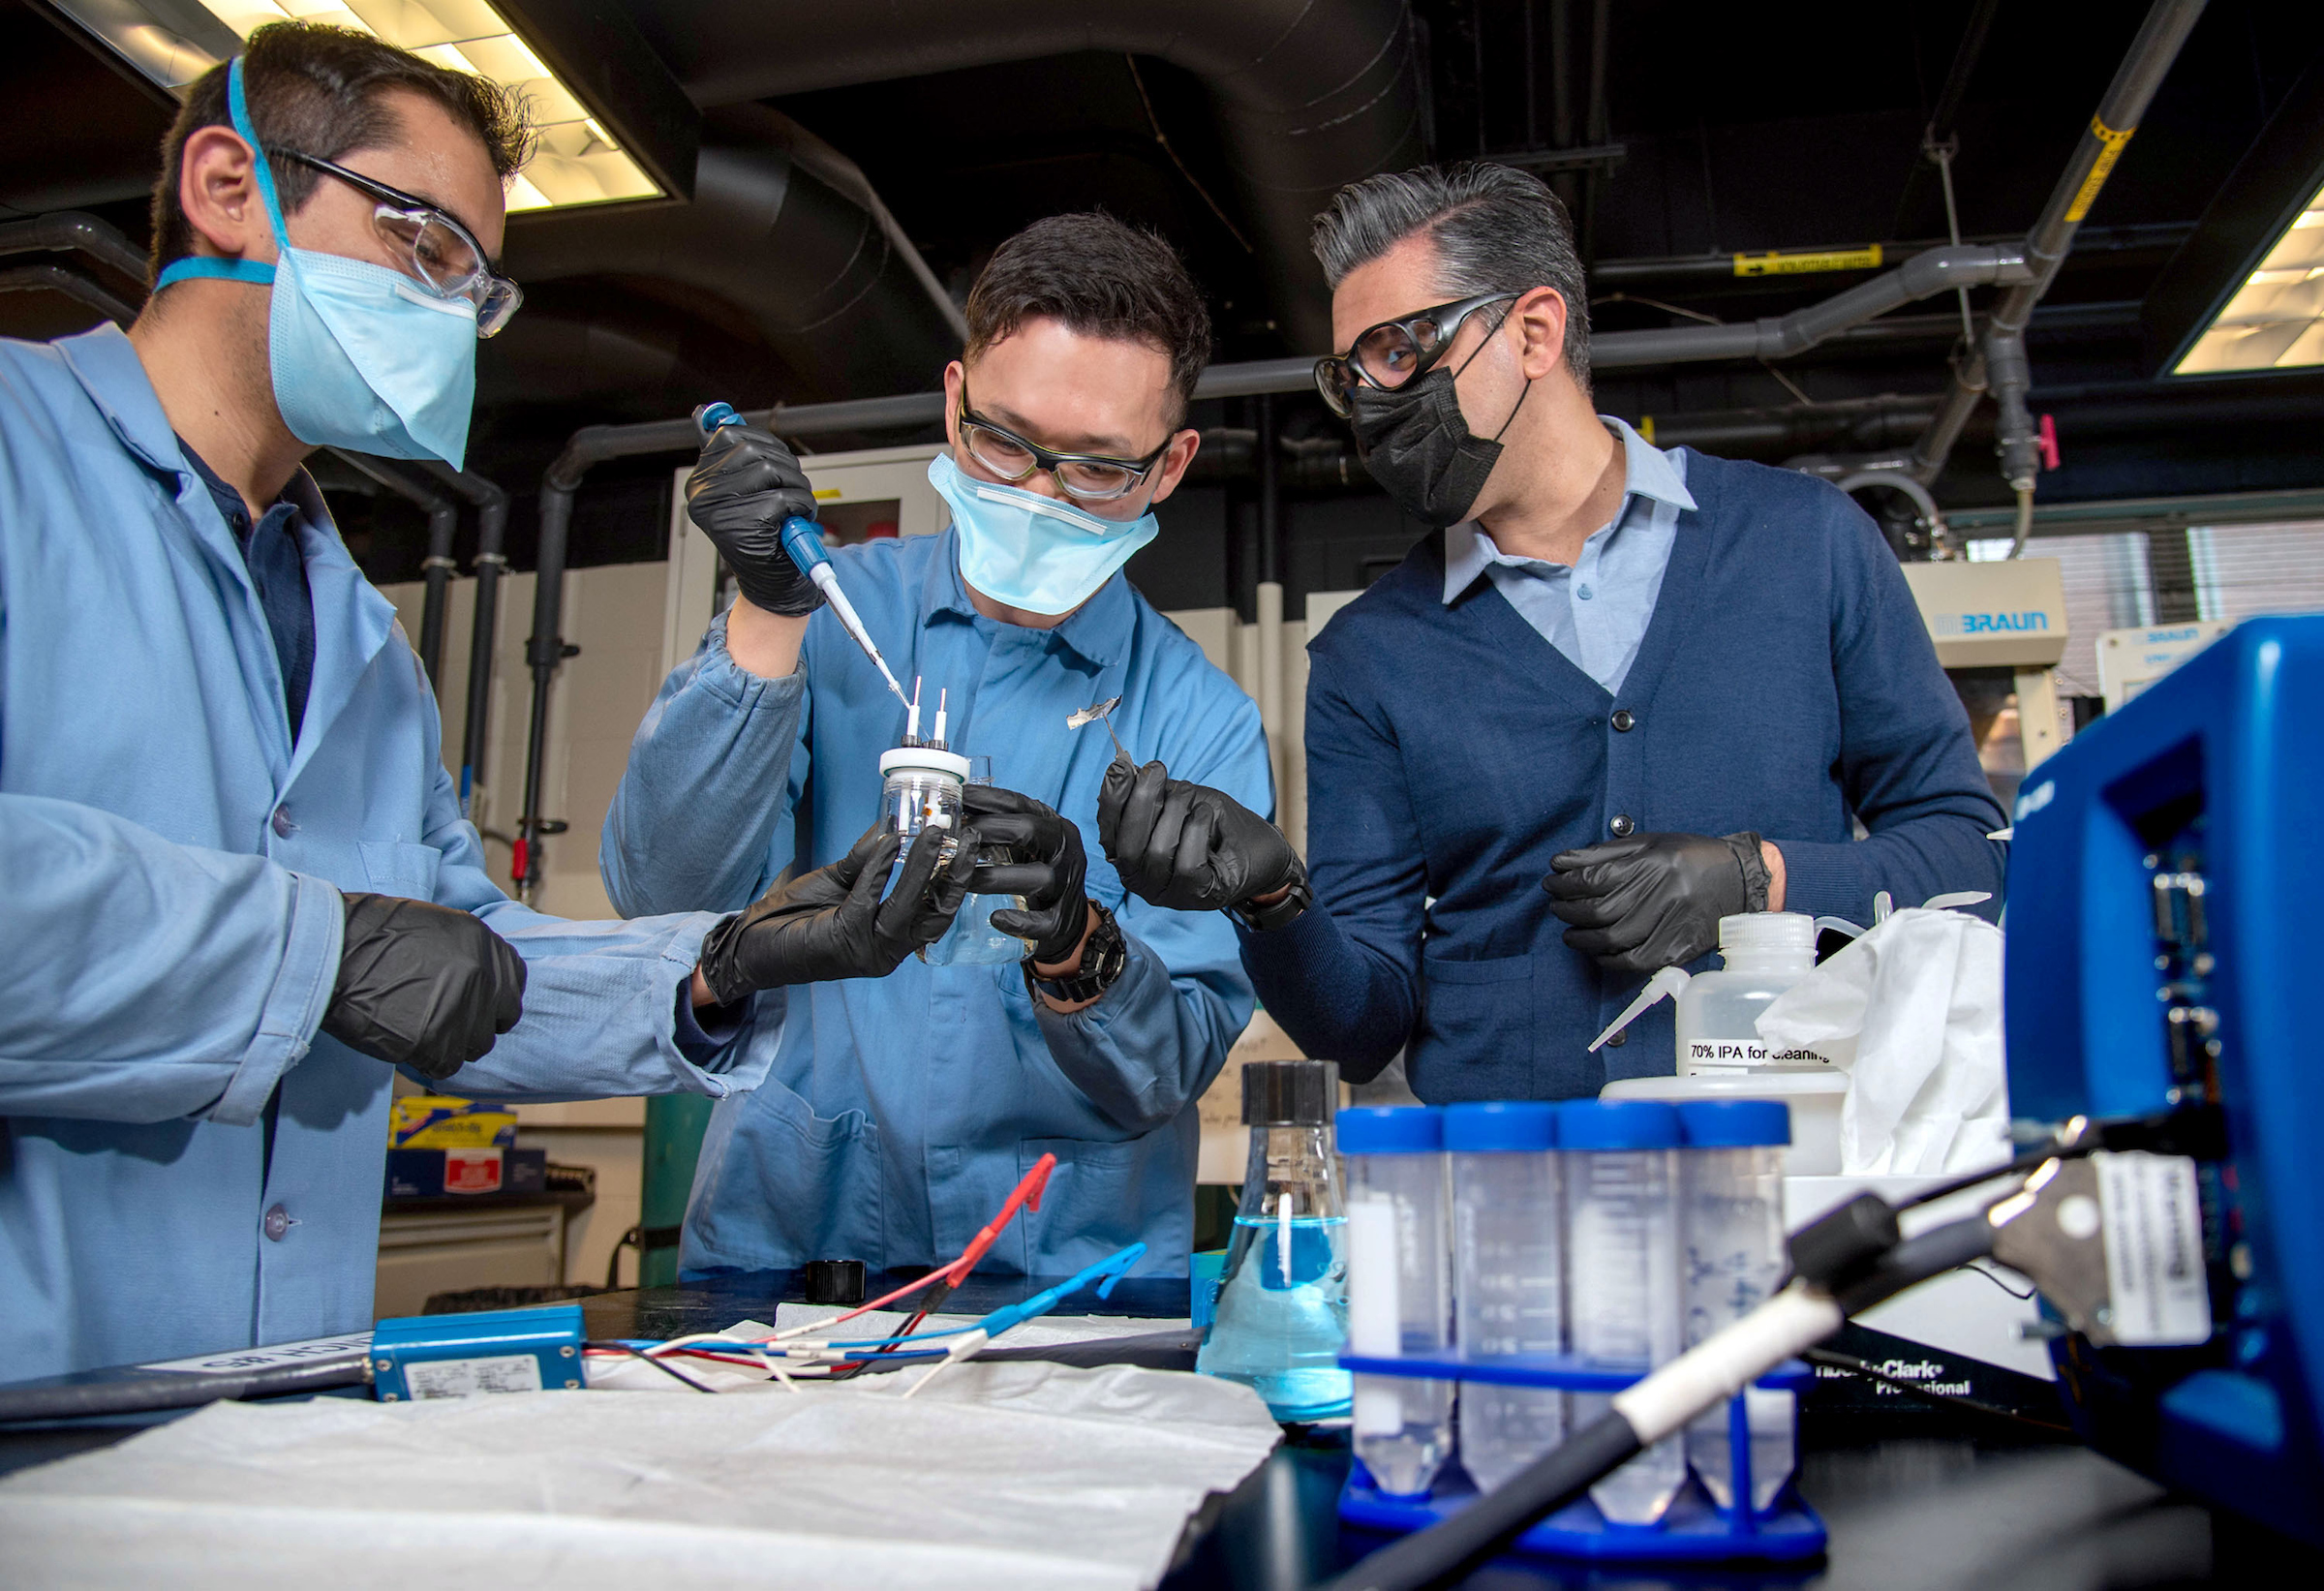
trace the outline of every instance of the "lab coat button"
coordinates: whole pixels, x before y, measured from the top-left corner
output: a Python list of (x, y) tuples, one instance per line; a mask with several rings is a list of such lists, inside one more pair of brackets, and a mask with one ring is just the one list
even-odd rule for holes
[(1611, 715), (1610, 723), (1617, 732), (1627, 732), (1634, 727), (1636, 720), (1634, 716), (1628, 709), (1618, 709)]
[(265, 1210), (262, 1222), (262, 1228), (267, 1239), (279, 1242), (284, 1239), (291, 1222), (284, 1206), (278, 1204)]
[(287, 806), (278, 806), (273, 811), (270, 818), (270, 825), (277, 838), (288, 838), (296, 828), (289, 813)]
[(1632, 834), (1636, 826), (1634, 821), (1628, 814), (1617, 814), (1610, 820), (1609, 827), (1613, 835), (1619, 838), (1625, 838)]

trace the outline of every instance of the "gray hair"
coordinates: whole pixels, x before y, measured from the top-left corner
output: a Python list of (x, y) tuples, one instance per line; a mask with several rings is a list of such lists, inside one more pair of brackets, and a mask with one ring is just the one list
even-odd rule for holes
[(1568, 306), (1563, 353), (1568, 368), (1586, 393), (1589, 388), (1589, 327), (1585, 280), (1566, 208), (1539, 178), (1501, 164), (1474, 162), (1374, 175), (1343, 188), (1312, 227), (1311, 245), (1333, 291), (1352, 273), (1413, 235), (1425, 232), (1436, 249), (1440, 291), (1452, 300), (1493, 292), (1522, 292), (1544, 285), (1556, 291)]

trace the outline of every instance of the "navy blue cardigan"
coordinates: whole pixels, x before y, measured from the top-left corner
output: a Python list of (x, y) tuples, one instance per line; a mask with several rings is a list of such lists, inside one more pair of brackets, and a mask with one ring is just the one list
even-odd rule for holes
[(1981, 770), (1965, 711), (1943, 673), (1896, 561), (1870, 519), (1829, 483), (1796, 473), (1693, 453), (1686, 475), (1698, 508), (1684, 513), (1648, 631), (1619, 695), (1609, 694), (1539, 635), (1485, 579), (1445, 606), (1443, 536), (1433, 534), (1311, 640), (1306, 719), (1309, 863), (1318, 905), (1283, 930), (1242, 935), (1243, 957), (1266, 1007), (1308, 1056), (1338, 1060), (1350, 1081), (1366, 1081), (1409, 1045), (1408, 1080), (1425, 1101), (1587, 1097), (1609, 1079), (1673, 1070), (1671, 1006), (1666, 1002), (1618, 1048), (1585, 1050), (1643, 981), (1608, 976), (1568, 946), (1540, 883), (1556, 852), (1608, 839), (1619, 814), (1641, 832), (1760, 833), (1785, 854), (1788, 909), (1869, 921), (1877, 890), (1907, 905), (1952, 889), (2002, 892), (2006, 847), (1984, 837), (2006, 821)]

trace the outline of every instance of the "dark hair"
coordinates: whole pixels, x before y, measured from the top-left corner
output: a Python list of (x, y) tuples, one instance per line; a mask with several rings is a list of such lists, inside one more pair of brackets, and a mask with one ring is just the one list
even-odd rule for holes
[(1342, 189), (1312, 228), (1312, 248), (1334, 291), (1348, 275), (1416, 233), (1426, 231), (1436, 249), (1440, 277), (1436, 288), (1449, 301), (1492, 292), (1522, 292), (1544, 285), (1558, 291), (1568, 307), (1563, 353), (1567, 367), (1585, 392), (1589, 389), (1588, 296), (1566, 207), (1544, 183), (1531, 174), (1488, 161), (1377, 174)]
[[(245, 99), (260, 142), (268, 152), (278, 196), (286, 216), (298, 210), (314, 191), (321, 174), (279, 156), (285, 150), (334, 160), (354, 149), (383, 147), (402, 131), (385, 96), (394, 89), (414, 92), (442, 107), (455, 122), (475, 134), (500, 176), (506, 179), (531, 154), (533, 136), (523, 102), (507, 89), (474, 75), (447, 70), (356, 29), (289, 21), (270, 24), (252, 32), (242, 53)], [(232, 125), (228, 103), (229, 64), (223, 62), (197, 78), (162, 145), (163, 170), (152, 191), (150, 277), (166, 265), (195, 252), (195, 234), (180, 202), (182, 153), (187, 137), (204, 127)]]
[(967, 356), (972, 358), (1018, 330), (1029, 319), (1051, 319), (1083, 335), (1148, 344), (1168, 355), (1181, 416), (1212, 350), (1209, 318), (1202, 297), (1174, 246), (1159, 235), (1094, 212), (1055, 216), (1036, 222), (1001, 243), (979, 276), (966, 300)]

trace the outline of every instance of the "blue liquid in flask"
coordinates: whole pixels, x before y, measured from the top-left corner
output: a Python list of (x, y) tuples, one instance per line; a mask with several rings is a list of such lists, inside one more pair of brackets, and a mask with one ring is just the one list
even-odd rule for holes
[(1197, 1360), (1200, 1372), (1250, 1385), (1279, 1420), (1309, 1422), (1344, 1416), (1351, 1411), (1352, 1376), (1337, 1365), (1347, 1335), (1345, 1220), (1337, 1216), (1267, 1219), (1238, 1216), (1212, 1327)]

